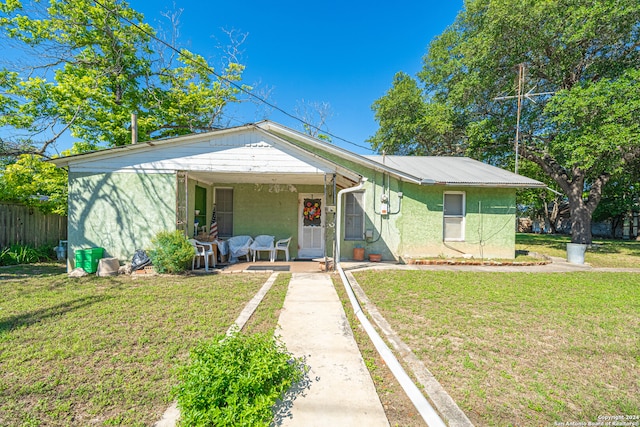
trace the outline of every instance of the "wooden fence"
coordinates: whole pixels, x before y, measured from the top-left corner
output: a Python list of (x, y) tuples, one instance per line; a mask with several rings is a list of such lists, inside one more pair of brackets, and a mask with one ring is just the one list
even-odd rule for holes
[(50, 244), (54, 246), (58, 246), (59, 240), (67, 240), (67, 217), (51, 214), (44, 214), (36, 209), (13, 203), (0, 202), (0, 248), (6, 247), (15, 244), (28, 244), (36, 247)]

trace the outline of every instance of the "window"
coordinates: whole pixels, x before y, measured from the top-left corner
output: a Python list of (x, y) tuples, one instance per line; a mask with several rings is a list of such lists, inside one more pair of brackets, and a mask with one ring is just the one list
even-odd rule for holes
[(216, 187), (215, 194), (216, 217), (218, 228), (218, 233), (220, 238), (228, 238), (233, 236), (233, 189), (217, 188)]
[(364, 240), (364, 220), (363, 197), (364, 193), (360, 192), (346, 194), (345, 209), (345, 240)]
[(464, 241), (465, 237), (464, 233), (465, 223), (465, 192), (452, 192), (450, 193), (444, 193), (444, 202), (443, 211), (444, 215), (443, 228), (443, 236), (445, 241)]

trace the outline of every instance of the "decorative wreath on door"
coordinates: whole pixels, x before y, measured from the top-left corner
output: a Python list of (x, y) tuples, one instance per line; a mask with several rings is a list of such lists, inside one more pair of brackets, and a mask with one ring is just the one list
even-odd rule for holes
[(304, 220), (304, 225), (309, 226), (321, 226), (321, 199), (305, 199), (304, 202), (303, 216)]

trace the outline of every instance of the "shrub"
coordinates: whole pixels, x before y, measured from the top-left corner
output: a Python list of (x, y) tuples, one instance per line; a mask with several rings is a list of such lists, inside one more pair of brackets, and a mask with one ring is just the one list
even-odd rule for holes
[(278, 398), (282, 398), (290, 386), (304, 377), (304, 366), (301, 359), (292, 358), (282, 343), (268, 333), (248, 335), (236, 333), (228, 337), (219, 334), (213, 342), (203, 343), (191, 351), (189, 363), (178, 370), (179, 384), (174, 390), (181, 413), (179, 425), (198, 426), (213, 425), (220, 426), (261, 425), (268, 426), (274, 417), (272, 409)]
[(52, 260), (54, 256), (53, 247), (48, 245), (37, 247), (37, 248), (27, 244), (27, 245), (14, 244), (9, 247), (0, 250), (0, 265), (7, 265), (28, 264), (43, 261), (48, 261)]
[(158, 273), (175, 273), (184, 272), (194, 256), (194, 248), (188, 240), (180, 230), (177, 230), (172, 232), (166, 231), (159, 232), (152, 240), (152, 247), (148, 252), (153, 265)]

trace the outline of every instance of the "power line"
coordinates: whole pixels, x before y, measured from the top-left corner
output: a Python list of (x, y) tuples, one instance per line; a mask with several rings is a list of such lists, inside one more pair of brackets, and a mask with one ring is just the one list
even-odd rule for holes
[(163, 45), (176, 53), (181, 57), (195, 65), (203, 68), (210, 73), (216, 76), (217, 78), (226, 82), (240, 91), (273, 109), (283, 114), (288, 117), (293, 119), (330, 137), (369, 151), (374, 152), (371, 148), (353, 142), (322, 129), (294, 115), (245, 89), (240, 85), (219, 74), (207, 64), (205, 65), (193, 60), (187, 56), (183, 55), (182, 52), (171, 44), (159, 38), (154, 34), (150, 33), (131, 20), (119, 14), (117, 10), (112, 10), (97, 0), (93, 0), (95, 4), (102, 8), (113, 16), (126, 22), (147, 36)]

